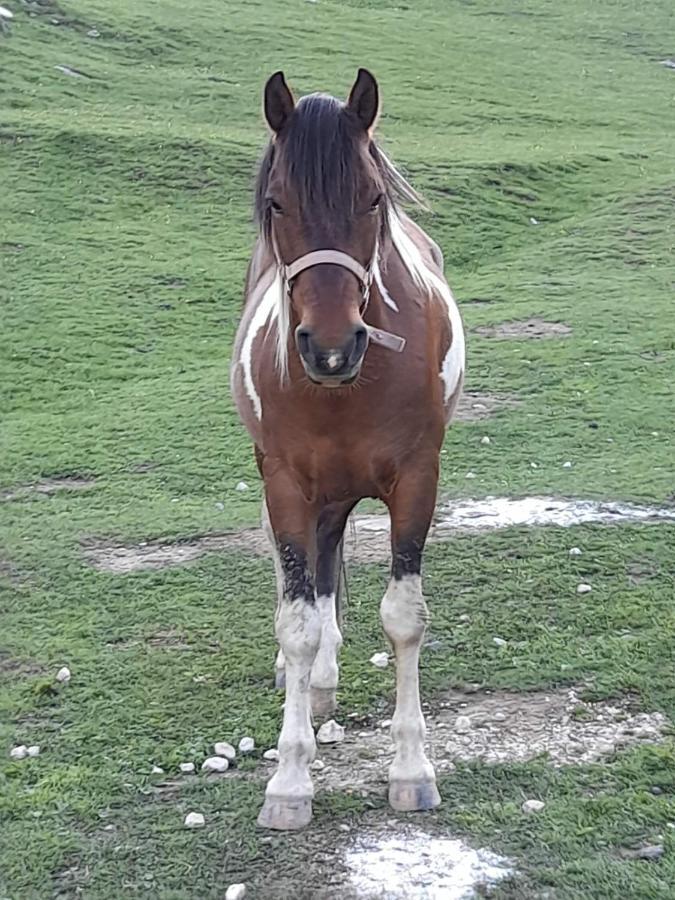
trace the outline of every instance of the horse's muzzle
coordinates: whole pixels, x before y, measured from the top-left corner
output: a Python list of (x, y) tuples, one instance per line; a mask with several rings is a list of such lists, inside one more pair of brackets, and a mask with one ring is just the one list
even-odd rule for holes
[(311, 330), (301, 325), (296, 330), (295, 336), (297, 348), (307, 375), (315, 383), (327, 387), (339, 387), (353, 383), (359, 375), (368, 343), (368, 333), (364, 325), (355, 325), (348, 340), (338, 347), (323, 347), (314, 337)]

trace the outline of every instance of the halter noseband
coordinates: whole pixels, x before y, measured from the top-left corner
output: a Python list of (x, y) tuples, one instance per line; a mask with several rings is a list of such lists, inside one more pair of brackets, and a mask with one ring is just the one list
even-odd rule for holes
[[(282, 262), (276, 247), (275, 252), (279, 269), (282, 277), (286, 294), (290, 298), (293, 280), (304, 271), (317, 265), (326, 264), (338, 265), (353, 273), (360, 283), (362, 292), (361, 315), (364, 315), (369, 302), (372, 282), (374, 277), (375, 263), (378, 250), (377, 245), (370, 265), (366, 268), (349, 254), (333, 249), (316, 250), (303, 255), (287, 265)], [(395, 352), (402, 352), (406, 344), (406, 339), (390, 333), (365, 324), (371, 341)]]

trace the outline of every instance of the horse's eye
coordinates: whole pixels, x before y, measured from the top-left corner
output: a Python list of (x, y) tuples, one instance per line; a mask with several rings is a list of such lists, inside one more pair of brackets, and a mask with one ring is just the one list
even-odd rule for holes
[(283, 213), (283, 208), (275, 199), (269, 199), (269, 206), (273, 213), (279, 215)]
[(372, 203), (370, 207), (370, 212), (374, 212), (378, 211), (381, 205), (383, 199), (383, 195), (379, 194)]

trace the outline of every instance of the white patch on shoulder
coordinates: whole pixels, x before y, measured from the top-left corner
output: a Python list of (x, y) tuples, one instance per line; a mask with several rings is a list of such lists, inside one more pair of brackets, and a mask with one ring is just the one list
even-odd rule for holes
[(262, 420), (262, 403), (255, 384), (252, 371), (252, 358), (254, 341), (260, 330), (268, 323), (277, 319), (282, 305), (282, 294), (283, 288), (281, 276), (277, 275), (261, 299), (249, 323), (245, 338), (242, 344), (239, 361), (242, 368), (245, 388), (253, 407), (257, 419)]
[(459, 311), (450, 289), (444, 279), (438, 276), (425, 265), (421, 252), (405, 230), (398, 216), (391, 214), (390, 221), (392, 239), (404, 265), (417, 285), (425, 288), (430, 293), (436, 293), (441, 296), (446, 305), (448, 318), (451, 326), (452, 341), (444, 359), (439, 376), (444, 383), (444, 402), (447, 404), (458, 386), (465, 367), (465, 340), (463, 327)]

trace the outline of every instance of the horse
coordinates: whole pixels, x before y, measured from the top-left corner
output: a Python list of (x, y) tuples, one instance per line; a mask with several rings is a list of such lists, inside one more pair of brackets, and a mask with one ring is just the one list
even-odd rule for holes
[(380, 110), (379, 86), (371, 72), (361, 68), (345, 103), (321, 92), (295, 100), (282, 72), (275, 72), (265, 84), (263, 110), (271, 135), (255, 181), (255, 211), (258, 233), (246, 275), (245, 300), (232, 356), (231, 387), (237, 411), (251, 438), (264, 489), (263, 523), (273, 549), (277, 583), (275, 632), (278, 642), (277, 683), (286, 686), (277, 770), (267, 784), (258, 825), (279, 830), (303, 828), (312, 818), (313, 787), (310, 768), (316, 749), (312, 715), (328, 716), (335, 706), (341, 633), (340, 593), (342, 543), (347, 520), (361, 498), (375, 498), (385, 503), (391, 518), (391, 574), (380, 607), (382, 625), (396, 656), (396, 704), (391, 729), (395, 752), (389, 771), (388, 802), (397, 811), (428, 810), (441, 803), (433, 767), (425, 753), (425, 726), (419, 694), (419, 657), (428, 617), (421, 581), (422, 554), (436, 503), (440, 448), (462, 389), (465, 363), (463, 323), (443, 272), (443, 256), (438, 246), (403, 210), (423, 201), (378, 145), (373, 134)]

